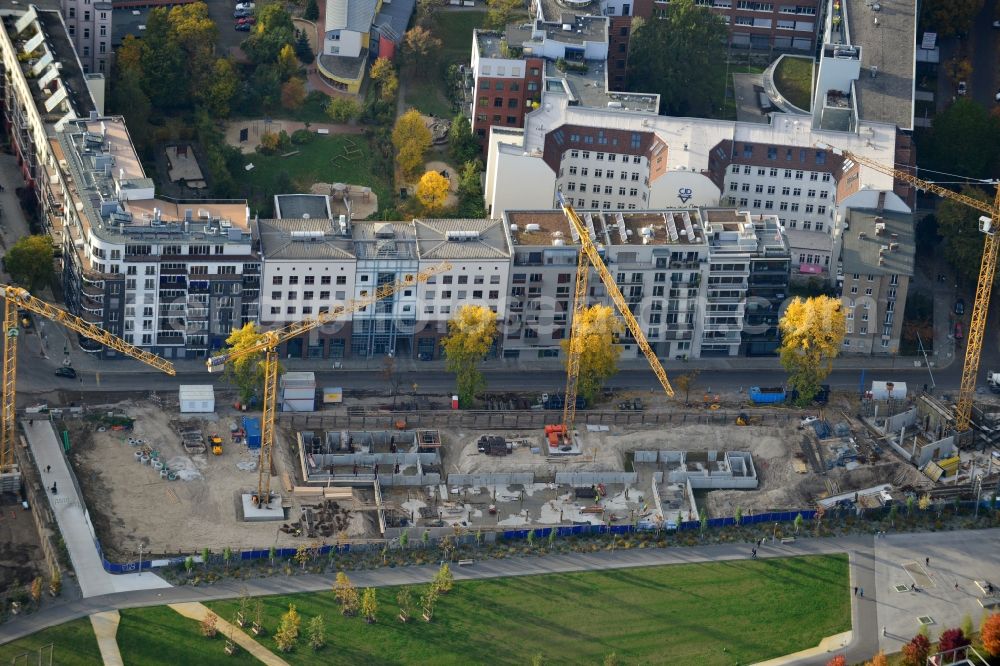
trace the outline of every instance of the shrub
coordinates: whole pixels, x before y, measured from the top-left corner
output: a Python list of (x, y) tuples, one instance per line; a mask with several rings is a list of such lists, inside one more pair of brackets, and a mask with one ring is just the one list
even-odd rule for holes
[(297, 145), (303, 145), (312, 142), (316, 136), (313, 132), (305, 129), (300, 129), (293, 132), (291, 136), (291, 143)]

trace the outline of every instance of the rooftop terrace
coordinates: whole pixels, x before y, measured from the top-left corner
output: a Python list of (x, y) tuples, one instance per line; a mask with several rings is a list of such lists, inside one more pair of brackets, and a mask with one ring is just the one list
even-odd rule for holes
[(569, 98), (571, 104), (575, 105), (651, 113), (656, 113), (659, 107), (659, 94), (617, 92), (608, 90), (606, 64), (601, 61), (586, 61), (587, 71), (569, 70), (562, 73), (553, 62), (546, 62), (545, 92), (564, 92)]

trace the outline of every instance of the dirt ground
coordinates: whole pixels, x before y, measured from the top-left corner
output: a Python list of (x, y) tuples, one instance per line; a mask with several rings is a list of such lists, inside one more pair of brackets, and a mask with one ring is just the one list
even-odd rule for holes
[(0, 503), (0, 591), (5, 591), (17, 585), (28, 585), (45, 567), (37, 530), (31, 516), (23, 510), (20, 503), (14, 495), (6, 495)]
[[(300, 545), (303, 539), (281, 532), (280, 527), (300, 519), (301, 504), (282, 492), (292, 503), (285, 521), (246, 523), (239, 515), (240, 496), (257, 488), (256, 455), (244, 446), (229, 442), (229, 424), (239, 416), (234, 410), (219, 406), (220, 415), (183, 415), (186, 421), (200, 421), (205, 436), (218, 431), (225, 443), (223, 455), (186, 454), (170, 424), (172, 419), (180, 420), (175, 405), (164, 409), (154, 405), (125, 402), (114, 408), (136, 419), (133, 433), (98, 431), (93, 423), (80, 420), (68, 422), (72, 445), (71, 459), (104, 550), (119, 558), (130, 556), (141, 540), (147, 553), (168, 554), (199, 551), (206, 546), (216, 552), (227, 546), (235, 550)], [(162, 480), (154, 469), (136, 461), (128, 438), (143, 439), (179, 477), (176, 481)], [(284, 434), (279, 431), (274, 453), (274, 468), (277, 473), (271, 480), (272, 489), (282, 490), (281, 472), (291, 471), (289, 451)], [(347, 530), (349, 534), (365, 532), (367, 522), (360, 514)]]

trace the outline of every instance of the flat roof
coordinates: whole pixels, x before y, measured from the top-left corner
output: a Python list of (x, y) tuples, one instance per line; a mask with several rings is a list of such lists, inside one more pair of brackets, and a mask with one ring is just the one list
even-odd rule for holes
[(328, 197), (324, 195), (312, 194), (284, 194), (275, 196), (275, 214), (277, 218), (302, 218), (329, 219), (331, 215)]
[(551, 92), (551, 85), (566, 85), (571, 99), (583, 106), (656, 113), (659, 107), (659, 94), (652, 94), (619, 92), (608, 90), (606, 62), (598, 60), (589, 60), (584, 63), (588, 68), (586, 72), (574, 70), (560, 71), (554, 62), (546, 60), (546, 92)]
[(848, 209), (848, 228), (843, 234), (841, 257), (844, 273), (869, 273), (881, 275), (893, 274), (910, 276), (914, 274), (915, 243), (913, 231), (913, 215), (885, 210), (881, 211), (869, 209)]
[(254, 233), (260, 242), (260, 250), (263, 258), (292, 260), (307, 259), (354, 259), (352, 238), (335, 232), (335, 221), (328, 219), (264, 219), (256, 221)]
[(544, 30), (546, 38), (557, 42), (571, 44), (581, 44), (586, 41), (595, 42), (593, 41), (608, 42), (608, 19), (602, 16), (594, 15), (563, 14), (554, 20), (548, 20), (536, 19), (534, 27), (536, 31)]
[[(576, 212), (588, 227), (592, 225), (592, 239), (597, 243), (619, 246), (628, 245), (707, 245), (704, 228), (698, 209), (666, 209), (646, 211), (592, 211), (580, 210)], [(504, 214), (508, 224), (517, 225), (517, 230), (510, 230), (518, 245), (550, 245), (554, 239), (561, 238), (566, 246), (578, 246), (568, 221), (560, 209), (528, 211), (508, 211)], [(529, 225), (537, 225), (537, 229), (533, 227), (529, 229)]]
[[(861, 119), (895, 124), (902, 129), (913, 129), (914, 72), (916, 51), (916, 0), (880, 0), (872, 5), (859, 0), (842, 0), (847, 16), (848, 30), (852, 44), (861, 47), (862, 71), (856, 85), (858, 114)], [(878, 67), (874, 79), (870, 74), (872, 67)], [(873, 6), (880, 7), (876, 13)]]
[(409, 222), (393, 221), (386, 222), (374, 221), (352, 222), (352, 237), (354, 244), (354, 254), (360, 260), (383, 258), (388, 259), (408, 259), (417, 260), (418, 256), (416, 248), (416, 236), (413, 224)]
[(600, 0), (582, 0), (578, 1), (562, 0), (538, 0), (536, 17), (552, 23), (561, 22), (566, 15), (575, 16), (603, 16)]
[[(508, 38), (506, 34), (495, 31), (483, 30), (478, 29), (473, 31), (475, 41), (478, 46), (481, 57), (494, 59), (507, 57), (503, 52), (501, 44), (505, 42)], [(525, 40), (530, 38), (530, 31), (526, 37), (521, 33), (516, 33)], [(517, 31), (516, 25), (513, 27), (508, 27), (507, 31)], [(515, 47), (520, 47), (520, 43), (515, 43)]]

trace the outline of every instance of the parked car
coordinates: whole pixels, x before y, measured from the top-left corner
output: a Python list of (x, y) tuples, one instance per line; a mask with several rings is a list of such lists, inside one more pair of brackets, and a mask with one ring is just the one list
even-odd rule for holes
[(958, 82), (957, 93), (960, 96), (965, 96), (967, 93), (967, 83), (964, 81)]
[(240, 10), (244, 10), (249, 11), (255, 9), (255, 3), (251, 2), (236, 3), (235, 9)]
[(960, 316), (964, 314), (965, 305), (963, 298), (957, 298), (954, 304), (954, 313)]
[(248, 17), (250, 14), (250, 12), (241, 10), (236, 10), (238, 11), (234, 11), (233, 16), (234, 19), (240, 19)]
[(236, 21), (237, 25), (247, 25), (251, 26), (255, 24), (256, 20), (253, 16), (249, 16), (247, 17), (241, 18)]
[(996, 20), (992, 22), (992, 27), (996, 29), (1000, 29), (1000, 20)]
[(72, 367), (61, 367), (56, 370), (55, 375), (59, 377), (74, 379), (78, 376), (76, 372)]
[(251, 26), (247, 23), (242, 23), (244, 24), (237, 24), (234, 26), (236, 31), (250, 31)]
[(961, 321), (955, 322), (954, 329), (954, 337), (956, 341), (961, 341), (964, 336), (964, 329)]

